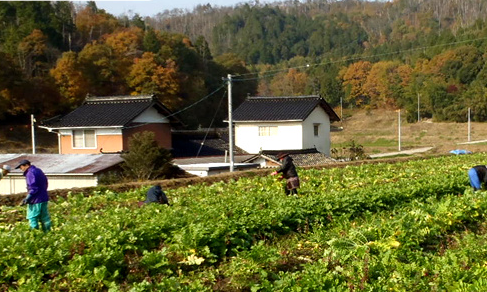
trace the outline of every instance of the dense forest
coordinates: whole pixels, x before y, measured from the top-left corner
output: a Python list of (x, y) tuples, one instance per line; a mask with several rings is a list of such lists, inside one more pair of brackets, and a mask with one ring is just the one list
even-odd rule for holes
[(161, 11), (153, 16), (144, 18), (136, 14), (114, 16), (97, 7), (93, 1), (81, 6), (62, 1), (42, 2), (20, 1), (0, 2), (0, 108), (0, 122), (33, 114), (45, 119), (63, 113), (81, 104), (87, 95), (155, 94), (169, 108), (180, 115), (189, 128), (221, 125), (226, 115), (226, 75), (232, 74), (232, 95), (235, 107), (249, 95), (274, 96), (320, 94), (333, 106), (356, 108), (372, 108), (405, 109), (411, 122), (416, 121), (418, 107), (422, 116), (439, 121), (466, 121), (469, 107), (474, 121), (487, 121), (487, 27), (487, 0), (397, 0), (393, 1), (333, 0), (290, 1), (261, 4), (258, 0), (229, 7), (199, 5), (191, 11), (178, 9)]

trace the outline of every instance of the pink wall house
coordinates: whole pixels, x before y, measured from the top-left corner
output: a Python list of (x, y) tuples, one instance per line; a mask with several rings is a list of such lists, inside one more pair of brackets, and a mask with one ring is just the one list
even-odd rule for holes
[(44, 121), (40, 127), (58, 134), (59, 154), (85, 154), (115, 152), (127, 151), (129, 140), (135, 133), (146, 131), (154, 132), (158, 145), (170, 150), (172, 144), (171, 133), (172, 125), (181, 123), (155, 96), (110, 96), (106, 97), (87, 97), (81, 106), (64, 116), (54, 118)]

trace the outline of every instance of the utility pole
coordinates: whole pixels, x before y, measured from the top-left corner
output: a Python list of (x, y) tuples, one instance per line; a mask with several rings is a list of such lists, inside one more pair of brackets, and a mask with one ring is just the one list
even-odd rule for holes
[(230, 172), (234, 172), (234, 153), (233, 128), (232, 107), (232, 78), (231, 74), (227, 74), (228, 80), (228, 111), (229, 143), (229, 148), (230, 168)]
[(471, 117), (470, 119), (471, 115), (471, 109), (469, 106), (468, 111), (468, 142), (471, 142)]
[(398, 112), (398, 150), (400, 153), (401, 149), (401, 109), (399, 109)]
[(420, 115), (420, 95), (418, 92), (417, 96), (418, 100), (418, 106), (417, 110), (418, 118), (418, 122), (422, 121), (421, 120)]
[(341, 123), (343, 126), (343, 98), (344, 97), (340, 96), (340, 117)]
[(35, 136), (35, 123), (36, 121), (33, 114), (31, 114), (31, 128), (32, 146), (32, 154), (36, 154)]

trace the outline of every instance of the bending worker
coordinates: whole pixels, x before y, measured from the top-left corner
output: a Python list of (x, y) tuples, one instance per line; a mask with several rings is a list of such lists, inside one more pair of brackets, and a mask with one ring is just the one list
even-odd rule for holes
[(281, 161), (282, 165), (276, 171), (271, 174), (276, 176), (278, 173), (282, 173), (284, 179), (286, 179), (285, 194), (288, 195), (292, 194), (297, 195), (297, 190), (300, 186), (299, 178), (293, 160), (288, 153), (279, 153), (277, 157), (279, 161)]
[(485, 165), (479, 165), (472, 167), (468, 172), (469, 180), (470, 178), (470, 183), (474, 190), (474, 191), (481, 190), (482, 188), (482, 183), (487, 183), (487, 166)]

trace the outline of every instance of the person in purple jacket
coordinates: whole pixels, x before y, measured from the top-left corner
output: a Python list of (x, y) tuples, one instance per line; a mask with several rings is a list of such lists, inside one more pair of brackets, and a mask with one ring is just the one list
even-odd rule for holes
[(47, 191), (48, 185), (48, 180), (42, 170), (33, 165), (27, 160), (21, 160), (17, 166), (16, 169), (20, 168), (26, 178), (27, 189), (28, 193), (27, 197), (23, 200), (22, 205), (27, 204), (27, 218), (32, 229), (39, 229), (39, 220), (41, 223), (42, 229), (45, 233), (51, 229), (51, 221), (48, 209), (49, 196)]

